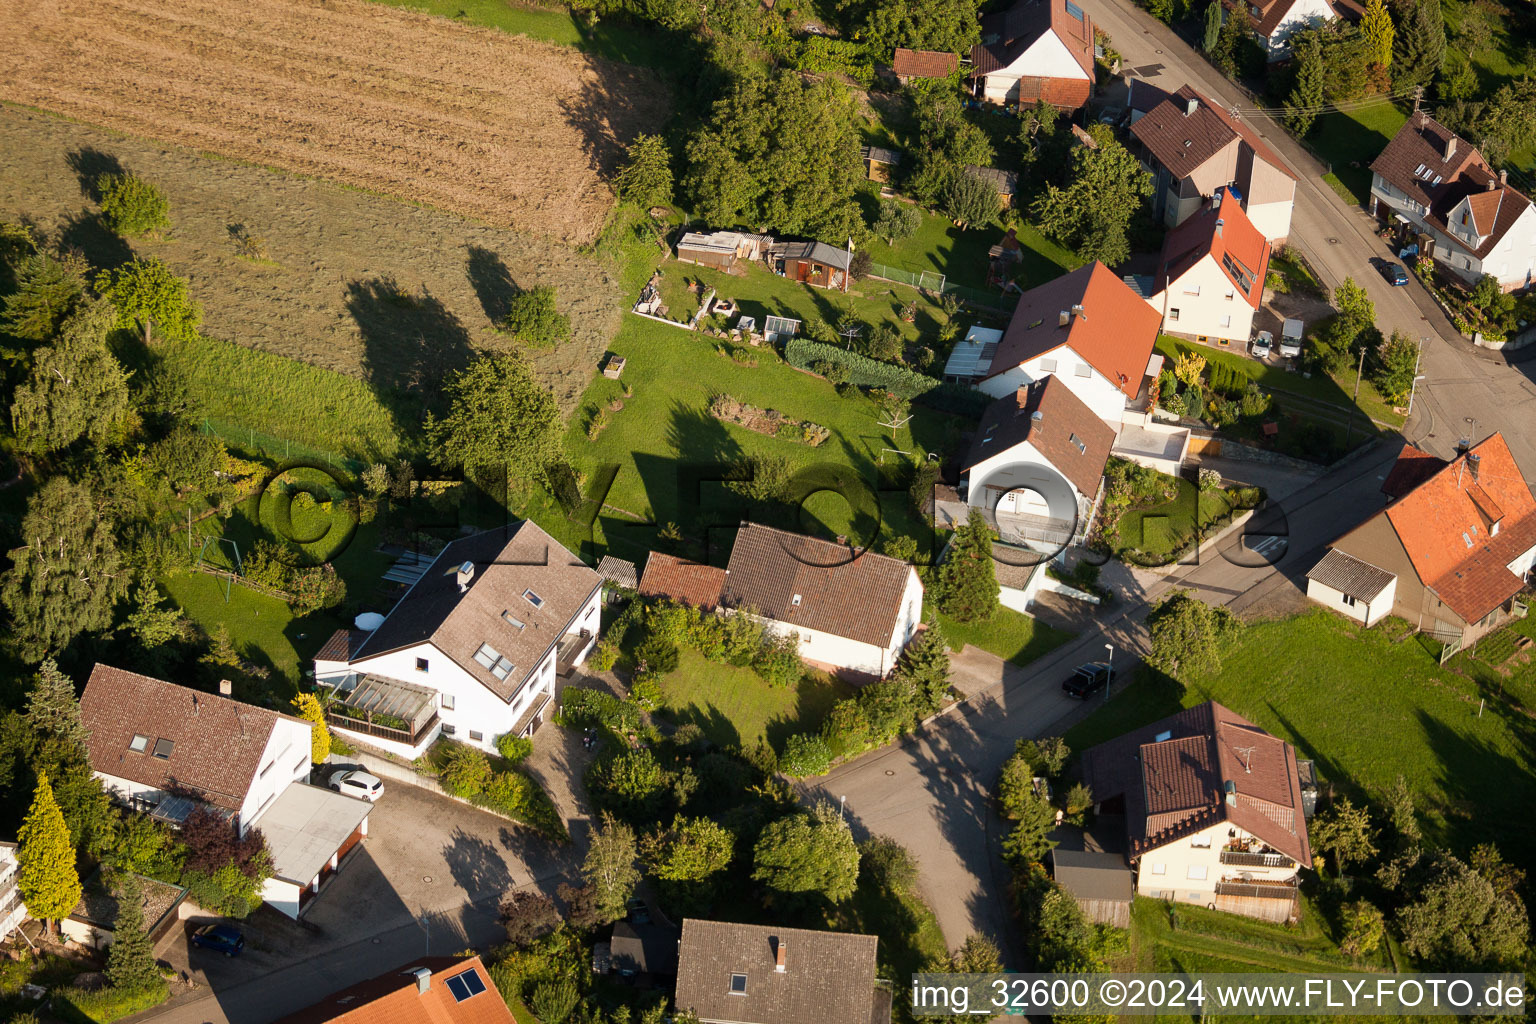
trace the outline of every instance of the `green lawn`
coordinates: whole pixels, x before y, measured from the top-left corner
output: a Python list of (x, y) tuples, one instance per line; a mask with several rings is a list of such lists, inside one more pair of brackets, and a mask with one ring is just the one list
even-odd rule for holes
[(1315, 272), (1300, 254), (1293, 251), (1287, 246), (1271, 254), (1269, 268), (1271, 275), (1277, 276), (1279, 280), (1275, 286), (1276, 291), (1292, 294), (1324, 295), (1325, 289)]
[(1331, 163), (1333, 172), (1343, 186), (1361, 203), (1368, 201), (1371, 180), (1370, 163), (1377, 157), (1407, 118), (1407, 112), (1386, 98), (1346, 111), (1329, 111), (1318, 117), (1305, 141)]
[(823, 719), (837, 701), (853, 695), (852, 686), (820, 673), (808, 673), (794, 689), (770, 686), (753, 670), (710, 661), (693, 649), (684, 647), (681, 651), (678, 669), (664, 677), (661, 683), (664, 704), (675, 723), (699, 725), (710, 740), (721, 747), (737, 746), (748, 750), (765, 738), (778, 749), (794, 733), (819, 731)]
[(959, 651), (968, 643), (1020, 666), (1026, 665), (1072, 638), (1073, 634), (1053, 627), (1032, 617), (1006, 607), (1000, 607), (989, 621), (961, 624), (930, 605), (925, 608), (925, 616), (935, 616), (947, 639), (951, 650)]
[(1205, 531), (1219, 520), (1233, 511), (1235, 503), (1231, 495), (1222, 490), (1199, 492), (1190, 481), (1180, 478), (1176, 481), (1179, 494), (1171, 501), (1143, 508), (1132, 508), (1122, 514), (1112, 539), (1115, 556), (1132, 564), (1155, 566), (1168, 564), (1196, 542), (1196, 509), (1201, 531)]
[[(891, 246), (881, 239), (873, 239), (865, 246), (875, 262), (911, 272), (934, 271), (944, 274), (949, 282), (979, 289), (987, 289), (988, 249), (1002, 240), (1005, 230), (999, 218), (981, 227), (958, 228), (947, 217), (924, 211), (918, 233)], [(1021, 223), (1015, 231), (1025, 251), (1015, 279), (1026, 289), (1059, 276), (1078, 263), (1073, 254), (1045, 237), (1032, 225)], [(999, 304), (1008, 304), (1000, 295)]]
[[(1366, 630), (1321, 609), (1287, 619), (1251, 624), (1223, 650), (1221, 671), (1172, 680), (1146, 670), (1103, 709), (1067, 733), (1069, 745), (1077, 751), (1188, 706), (1214, 698), (1296, 745), (1300, 756), (1313, 759), (1322, 778), (1344, 792), (1376, 800), (1401, 773), (1412, 788), (1428, 840), (1463, 853), (1478, 842), (1495, 842), (1510, 860), (1528, 871), (1536, 866), (1536, 819), (1528, 812), (1536, 793), (1536, 721), (1472, 679), (1442, 669), (1396, 619)], [(1479, 698), (1486, 695), (1489, 703), (1479, 718)]]
[[(720, 483), (724, 468), (755, 454), (787, 457), (796, 468), (826, 467), (826, 473), (851, 471), (861, 482), (848, 484), (851, 503), (818, 496), (800, 514), (798, 528), (858, 539), (910, 534), (925, 543), (932, 533), (913, 510), (901, 479), (883, 475), (913, 458), (881, 449), (943, 453), (957, 446), (965, 421), (916, 405), (911, 421), (897, 430), (881, 426), (876, 403), (859, 393), (843, 397), (826, 381), (788, 366), (767, 347), (746, 350), (759, 364), (749, 367), (717, 353), (714, 338), (629, 315), (610, 349), (628, 360), (622, 380), (633, 392), (624, 398), (621, 383), (596, 376), (572, 420), (567, 447), (590, 481), (604, 463), (618, 468), (593, 534), (596, 547), (624, 558), (639, 558), (656, 545), (657, 524), (678, 523), (684, 549), (694, 557), (719, 556), (728, 550), (728, 539), (717, 528), (732, 528), (750, 508)], [(708, 416), (708, 399), (721, 390), (743, 401), (828, 427), (832, 438), (818, 447), (759, 434)], [(617, 399), (625, 404), (595, 441), (588, 441), (585, 428), (594, 413)], [(765, 308), (739, 289), (728, 293), (741, 299), (749, 315), (761, 315)], [(812, 304), (830, 300), (790, 293), (795, 298)], [(879, 528), (870, 512), (878, 502)]]

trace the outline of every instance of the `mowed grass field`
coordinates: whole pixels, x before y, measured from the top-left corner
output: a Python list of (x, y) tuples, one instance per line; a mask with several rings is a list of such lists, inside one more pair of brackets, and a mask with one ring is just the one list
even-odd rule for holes
[[(1290, 618), (1251, 624), (1223, 650), (1220, 672), (1190, 674), (1176, 682), (1147, 671), (1099, 712), (1066, 734), (1076, 751), (1188, 706), (1215, 699), (1296, 745), (1299, 756), (1313, 759), (1322, 778), (1344, 793), (1377, 800), (1401, 774), (1413, 791), (1428, 839), (1462, 853), (1479, 842), (1494, 842), (1512, 862), (1530, 871), (1535, 866), (1536, 819), (1528, 812), (1536, 795), (1536, 720), (1498, 695), (1495, 687), (1441, 668), (1397, 619), (1366, 630), (1321, 609)], [(1489, 699), (1479, 716), (1479, 700)]]
[(0, 70), (0, 92), (11, 100), (138, 135), (387, 193), (500, 225), (516, 226), (569, 243), (586, 243), (597, 235), (613, 202), (605, 180), (634, 134), (659, 127), (669, 107), (668, 89), (650, 72), (582, 54), (572, 48), (422, 13), (356, 0), (146, 0), (131, 4), (84, 0), (70, 5), (25, 5), (11, 28), (27, 41)]
[(750, 749), (764, 738), (779, 750), (788, 736), (802, 732), (818, 732), (831, 707), (839, 700), (854, 695), (852, 686), (822, 674), (807, 674), (795, 687), (775, 687), (765, 682), (754, 670), (709, 661), (693, 649), (681, 649), (678, 669), (661, 679), (664, 706), (676, 724), (698, 724), (707, 738), (718, 746)]

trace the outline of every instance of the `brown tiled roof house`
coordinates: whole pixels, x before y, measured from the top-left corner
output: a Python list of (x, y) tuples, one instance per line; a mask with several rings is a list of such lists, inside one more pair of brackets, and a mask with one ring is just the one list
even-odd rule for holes
[(1090, 98), (1095, 75), (1095, 52), (1093, 22), (1075, 0), (1018, 0), (1008, 8), (981, 18), (981, 40), (971, 48), (971, 78), (976, 98), (1017, 107), (1031, 106), (1042, 100), (1068, 112), (1080, 108)]
[(985, 412), (962, 468), (966, 471), (1022, 444), (1029, 444), (1072, 483), (1080, 494), (1091, 500), (1096, 495), (1115, 439), (1115, 431), (1065, 386), (1054, 374), (1021, 388), (1013, 395), (995, 401)]
[(890, 1024), (892, 994), (876, 980), (877, 937), (868, 935), (690, 919), (684, 921), (678, 961), (675, 1005), (681, 1010), (694, 1012), (703, 1024)]

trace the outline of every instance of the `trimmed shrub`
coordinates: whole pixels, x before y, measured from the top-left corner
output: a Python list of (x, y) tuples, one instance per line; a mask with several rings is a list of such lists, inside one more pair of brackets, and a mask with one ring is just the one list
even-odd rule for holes
[(827, 742), (818, 734), (802, 733), (789, 736), (779, 760), (780, 771), (793, 777), (803, 777), (824, 775), (830, 770), (832, 755)]
[(532, 753), (533, 745), (531, 738), (515, 736), (510, 732), (497, 737), (496, 744), (498, 752), (503, 759), (514, 764), (526, 759)]
[(491, 780), (493, 772), (488, 759), (484, 753), (477, 749), (463, 744), (450, 742), (443, 757), (443, 762), (438, 774), (439, 784), (452, 795), (470, 799), (480, 793)]
[(983, 393), (955, 385), (946, 385), (934, 378), (893, 364), (883, 362), (824, 343), (797, 337), (786, 344), (785, 358), (792, 366), (813, 371), (818, 364), (837, 364), (846, 368), (849, 382), (860, 386), (882, 388), (909, 400), (920, 400), (929, 406), (972, 416), (979, 416), (991, 400)]

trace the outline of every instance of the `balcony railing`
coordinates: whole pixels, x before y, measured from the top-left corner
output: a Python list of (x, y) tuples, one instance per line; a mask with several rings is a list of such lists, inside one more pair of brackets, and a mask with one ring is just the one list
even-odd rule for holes
[(326, 720), (334, 728), (372, 737), (402, 743), (413, 747), (419, 744), (436, 726), (439, 720), (434, 712), (426, 722), (413, 732), (408, 729), (397, 728), (360, 718), (355, 718), (326, 709)]
[(1273, 882), (1251, 881), (1245, 882), (1221, 881), (1216, 884), (1215, 891), (1217, 895), (1240, 897), (1284, 899), (1288, 900), (1296, 898), (1298, 887), (1292, 882)]
[(1281, 868), (1291, 868), (1295, 866), (1295, 862), (1285, 855), (1276, 853), (1256, 853), (1228, 850), (1222, 850), (1220, 854), (1220, 863), (1229, 865), (1246, 867)]

